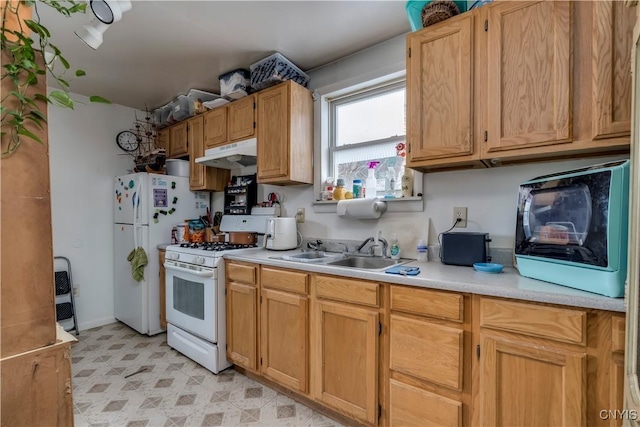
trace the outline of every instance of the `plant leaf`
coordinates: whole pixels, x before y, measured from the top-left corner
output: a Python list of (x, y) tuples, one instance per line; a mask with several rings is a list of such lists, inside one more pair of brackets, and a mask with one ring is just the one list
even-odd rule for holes
[(52, 91), (50, 94), (50, 99), (52, 99), (59, 105), (66, 108), (70, 108), (73, 109), (73, 102), (67, 93), (60, 91)]
[(69, 63), (63, 56), (59, 55), (58, 58), (65, 68), (65, 69), (69, 69), (70, 68), (70, 64)]
[(47, 122), (47, 118), (43, 113), (38, 110), (33, 110), (29, 113), (32, 115), (39, 118), (40, 119), (45, 122)]
[(17, 129), (17, 133), (28, 137), (32, 139), (41, 144), (43, 144), (42, 140), (36, 135), (23, 127), (18, 127)]
[(83, 70), (78, 69), (75, 73), (76, 77), (79, 77), (87, 75), (85, 74), (87, 73)]
[(107, 104), (111, 104), (111, 100), (110, 102), (108, 99), (98, 96), (93, 95), (95, 96), (90, 96), (90, 102), (103, 103)]
[(45, 95), (37, 93), (34, 96), (35, 99), (41, 100), (49, 104), (52, 103), (53, 103), (51, 99)]
[(30, 116), (27, 116), (26, 119), (32, 122), (41, 129), (44, 130), (44, 128), (42, 123), (40, 120)]

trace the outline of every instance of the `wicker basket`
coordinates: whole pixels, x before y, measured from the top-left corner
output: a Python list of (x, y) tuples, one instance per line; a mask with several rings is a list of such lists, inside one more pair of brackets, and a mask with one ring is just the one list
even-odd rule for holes
[(456, 4), (450, 0), (434, 0), (425, 6), (422, 11), (422, 21), (423, 27), (426, 27), (442, 21), (459, 14), (459, 10)]

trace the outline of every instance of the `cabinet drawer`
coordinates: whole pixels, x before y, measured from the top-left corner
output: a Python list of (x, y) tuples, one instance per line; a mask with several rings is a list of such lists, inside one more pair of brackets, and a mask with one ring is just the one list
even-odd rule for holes
[(586, 313), (582, 311), (531, 304), (482, 298), (480, 306), (480, 326), (547, 338), (559, 341), (578, 344), (585, 344), (586, 326)]
[(393, 426), (413, 426), (417, 427), (430, 426), (462, 426), (462, 403), (438, 395), (403, 383), (391, 378), (390, 383), (390, 424)]
[(463, 322), (463, 296), (459, 294), (398, 286), (391, 286), (391, 310), (400, 311), (460, 322)]
[(298, 293), (307, 294), (308, 290), (307, 281), (308, 275), (304, 273), (276, 269), (265, 267), (261, 267), (261, 282), (262, 286), (277, 289)]
[(347, 279), (330, 276), (325, 276), (319, 275), (315, 277), (315, 283), (316, 295), (323, 298), (360, 304), (372, 306), (378, 306), (378, 284), (374, 283)]
[(392, 315), (390, 325), (390, 365), (391, 369), (458, 390), (462, 389), (463, 343), (463, 330), (419, 320)]
[(256, 266), (228, 262), (226, 265), (226, 276), (228, 280), (244, 283), (256, 284)]
[(625, 351), (625, 316), (613, 315), (612, 318), (612, 351)]

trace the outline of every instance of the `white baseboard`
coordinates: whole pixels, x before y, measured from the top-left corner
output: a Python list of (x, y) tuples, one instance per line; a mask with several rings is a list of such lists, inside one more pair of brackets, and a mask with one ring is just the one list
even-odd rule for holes
[(92, 319), (91, 321), (83, 322), (78, 322), (78, 328), (81, 333), (84, 330), (90, 329), (95, 327), (102, 326), (117, 322), (117, 320), (113, 317), (106, 317), (108, 318), (98, 319)]

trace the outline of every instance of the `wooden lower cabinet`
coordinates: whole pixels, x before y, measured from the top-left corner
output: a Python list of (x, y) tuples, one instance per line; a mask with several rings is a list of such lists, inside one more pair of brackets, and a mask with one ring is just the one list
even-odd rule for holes
[(286, 292), (267, 289), (262, 289), (261, 297), (261, 374), (270, 379), (290, 389), (306, 394), (308, 390), (308, 337), (309, 300), (307, 296)]
[(538, 344), (507, 338), (494, 337), (481, 333), (480, 382), (480, 426), (585, 426), (586, 416), (586, 352), (574, 352), (554, 347), (552, 343), (542, 343)]
[(378, 411), (378, 350), (379, 314), (377, 309), (362, 308), (354, 305), (318, 300), (315, 305), (312, 334), (313, 342), (313, 369), (312, 377), (314, 386), (313, 395), (315, 399), (345, 415), (370, 424), (376, 424)]
[(252, 371), (257, 371), (258, 367), (258, 337), (257, 333), (258, 309), (257, 288), (251, 285), (233, 282), (227, 283), (226, 307), (227, 309), (227, 355), (228, 359), (237, 365)]

